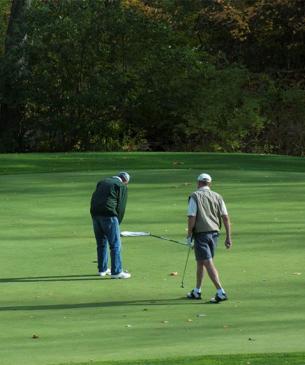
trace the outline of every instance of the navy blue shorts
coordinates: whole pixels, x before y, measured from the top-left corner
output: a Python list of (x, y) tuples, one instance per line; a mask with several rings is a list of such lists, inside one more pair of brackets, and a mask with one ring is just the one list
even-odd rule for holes
[(195, 233), (194, 238), (194, 246), (195, 256), (197, 261), (208, 260), (214, 257), (215, 252), (217, 245), (217, 241), (219, 236), (219, 232), (202, 232), (200, 233)]

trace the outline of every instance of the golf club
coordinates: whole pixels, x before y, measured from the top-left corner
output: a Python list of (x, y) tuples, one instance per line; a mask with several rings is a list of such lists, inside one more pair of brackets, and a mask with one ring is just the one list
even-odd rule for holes
[(190, 253), (191, 249), (190, 245), (187, 253), (187, 256), (185, 265), (183, 275), (182, 274), (181, 288), (184, 288), (184, 280), (187, 266)]
[(121, 234), (122, 237), (134, 237), (145, 236), (149, 236), (157, 238), (171, 242), (176, 243), (180, 245), (186, 246), (186, 243), (172, 239), (168, 238), (163, 236), (155, 235), (149, 232), (138, 232), (122, 231)]

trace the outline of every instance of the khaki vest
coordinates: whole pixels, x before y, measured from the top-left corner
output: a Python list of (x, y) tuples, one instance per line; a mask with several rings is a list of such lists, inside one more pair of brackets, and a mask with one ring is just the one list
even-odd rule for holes
[(195, 192), (191, 195), (197, 204), (197, 211), (195, 227), (195, 233), (203, 232), (220, 231), (221, 227), (221, 207), (222, 197), (217, 193), (207, 189), (199, 190)]

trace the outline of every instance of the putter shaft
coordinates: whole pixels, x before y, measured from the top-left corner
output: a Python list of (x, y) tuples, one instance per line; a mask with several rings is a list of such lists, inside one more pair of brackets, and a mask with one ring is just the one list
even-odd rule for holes
[(186, 246), (186, 244), (180, 241), (179, 241), (172, 239), (162, 236), (154, 235), (155, 234), (150, 234), (151, 237), (159, 238), (160, 239), (175, 243), (185, 246)]
[(181, 284), (181, 288), (184, 288), (184, 280), (187, 266), (189, 258), (191, 247), (189, 247), (187, 254), (186, 262), (185, 265), (183, 274)]

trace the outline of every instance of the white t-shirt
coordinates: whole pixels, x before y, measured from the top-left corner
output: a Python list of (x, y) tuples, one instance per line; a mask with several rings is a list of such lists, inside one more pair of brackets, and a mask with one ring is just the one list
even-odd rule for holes
[[(197, 214), (197, 204), (194, 198), (192, 196), (189, 200), (188, 207), (187, 216), (196, 216)], [(221, 211), (220, 212), (222, 216), (224, 215), (228, 215), (227, 209), (225, 204), (223, 200), (221, 200), (221, 208), (220, 206)], [(207, 186), (205, 186), (198, 189), (199, 190), (204, 190), (211, 189)]]

